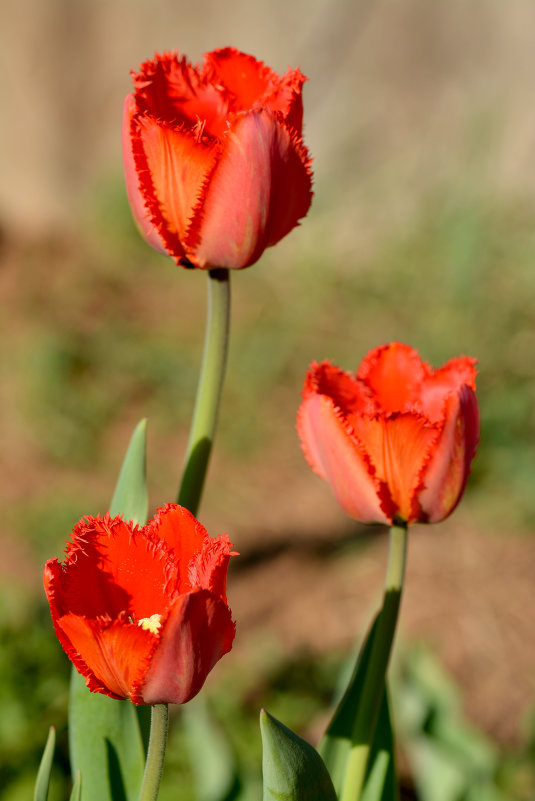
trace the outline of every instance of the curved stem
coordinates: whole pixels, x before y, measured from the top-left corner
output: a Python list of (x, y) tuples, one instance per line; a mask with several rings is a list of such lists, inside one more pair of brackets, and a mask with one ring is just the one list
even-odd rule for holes
[(230, 320), (230, 281), (228, 268), (209, 271), (208, 310), (203, 357), (183, 475), (177, 502), (196, 516), (199, 507), (216, 428), (227, 358)]
[(139, 797), (139, 801), (156, 801), (158, 796), (164, 761), (168, 730), (168, 704), (157, 704), (151, 707), (151, 727), (147, 757), (143, 779)]
[(397, 622), (405, 571), (407, 544), (407, 526), (392, 526), (390, 530), (390, 546), (383, 604), (378, 620), (353, 731), (352, 740), (353, 744), (349, 753), (341, 797), (341, 801), (356, 801), (360, 798), (366, 775), (367, 766), (385, 686), (385, 680)]

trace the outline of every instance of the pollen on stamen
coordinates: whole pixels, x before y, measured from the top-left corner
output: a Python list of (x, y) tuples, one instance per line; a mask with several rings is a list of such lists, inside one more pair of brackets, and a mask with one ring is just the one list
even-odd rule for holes
[(153, 634), (157, 634), (161, 626), (162, 615), (158, 614), (153, 614), (152, 616), (145, 618), (139, 619), (138, 624), (142, 629), (150, 631)]

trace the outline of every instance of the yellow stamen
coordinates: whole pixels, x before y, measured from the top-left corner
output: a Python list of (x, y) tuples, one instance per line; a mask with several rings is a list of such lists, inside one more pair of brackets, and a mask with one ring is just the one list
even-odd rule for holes
[(153, 614), (152, 616), (145, 618), (139, 619), (138, 624), (142, 629), (150, 631), (153, 634), (157, 634), (161, 626), (161, 621), (162, 615), (158, 614)]

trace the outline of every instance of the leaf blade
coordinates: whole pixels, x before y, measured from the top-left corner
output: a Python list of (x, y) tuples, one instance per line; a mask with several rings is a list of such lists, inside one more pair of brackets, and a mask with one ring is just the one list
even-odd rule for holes
[[(330, 773), (337, 795), (341, 795), (345, 774), (347, 760), (353, 741), (353, 730), (360, 697), (365, 690), (365, 679), (380, 613), (378, 612), (361, 647), (350, 679), (318, 749)], [(370, 754), (362, 796), (363, 801), (397, 801), (398, 793), (395, 773), (394, 738), (389, 705), (385, 688), (381, 704), (378, 721), (374, 737), (370, 745)]]
[[(145, 753), (136, 707), (129, 701), (118, 701), (101, 694), (89, 692), (81, 675), (73, 668), (71, 676), (69, 711), (69, 748), (73, 775), (80, 772), (83, 777), (80, 794), (81, 801), (137, 801), (143, 773)], [(148, 508), (148, 495), (146, 481), (146, 420), (142, 420), (136, 427), (132, 435), (121, 469), (110, 507), (111, 515), (122, 514), (126, 519), (145, 524)]]
[(55, 728), (51, 725), (37, 774), (34, 792), (34, 801), (47, 801), (56, 740)]
[(337, 797), (327, 769), (321, 757), (315, 749), (307, 742), (262, 709), (260, 716), (260, 721), (263, 749), (263, 801), (317, 801), (336, 801)]

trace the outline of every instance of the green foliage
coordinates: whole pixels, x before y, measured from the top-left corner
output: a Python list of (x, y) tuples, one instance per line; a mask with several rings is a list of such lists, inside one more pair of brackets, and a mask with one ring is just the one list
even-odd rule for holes
[(239, 772), (234, 753), (224, 732), (212, 717), (203, 694), (201, 694), (184, 706), (181, 712), (181, 719), (195, 782), (197, 801), (232, 801), (239, 796), (241, 789)]
[[(360, 699), (366, 687), (366, 673), (368, 669), (370, 654), (377, 628), (377, 616), (360, 650), (350, 680), (327, 729), (319, 750), (328, 768), (339, 798), (344, 786), (348, 756), (351, 748), (359, 743), (355, 742), (355, 725)], [(366, 777), (363, 789), (363, 800), (368, 801), (395, 801), (397, 797), (394, 751), (394, 741), (388, 700), (385, 688), (379, 714), (376, 731), (369, 745), (370, 753)]]
[[(73, 774), (81, 774), (81, 798), (85, 801), (136, 801), (142, 780), (145, 753), (142, 736), (135, 707), (128, 701), (117, 701), (101, 694), (90, 694), (83, 679), (73, 667), (69, 706), (69, 739), (71, 763)], [(142, 420), (135, 429), (125, 456), (111, 504), (111, 514), (123, 514), (126, 519), (145, 524), (149, 498), (146, 486), (146, 423)]]
[(146, 420), (141, 420), (137, 426), (131, 438), (121, 469), (113, 497), (110, 506), (110, 514), (113, 517), (121, 513), (126, 519), (143, 526), (147, 519), (149, 501), (146, 480)]
[(260, 724), (263, 747), (263, 801), (336, 801), (337, 797), (325, 764), (316, 750), (308, 743), (262, 709), (260, 716)]
[[(420, 801), (514, 801), (532, 797), (535, 789), (535, 771), (532, 762), (530, 783), (521, 795), (504, 768), (510, 761), (491, 740), (465, 719), (462, 713), (459, 690), (428, 651), (421, 647), (412, 649), (404, 662), (400, 684), (396, 688), (398, 719), (404, 749), (410, 761), (411, 771)], [(522, 760), (517, 753), (518, 766), (523, 762), (525, 769), (529, 766), (528, 753)]]
[(50, 727), (49, 733), (39, 768), (36, 779), (34, 794), (34, 801), (47, 801), (52, 767), (54, 754), (55, 744), (56, 739), (54, 727)]

